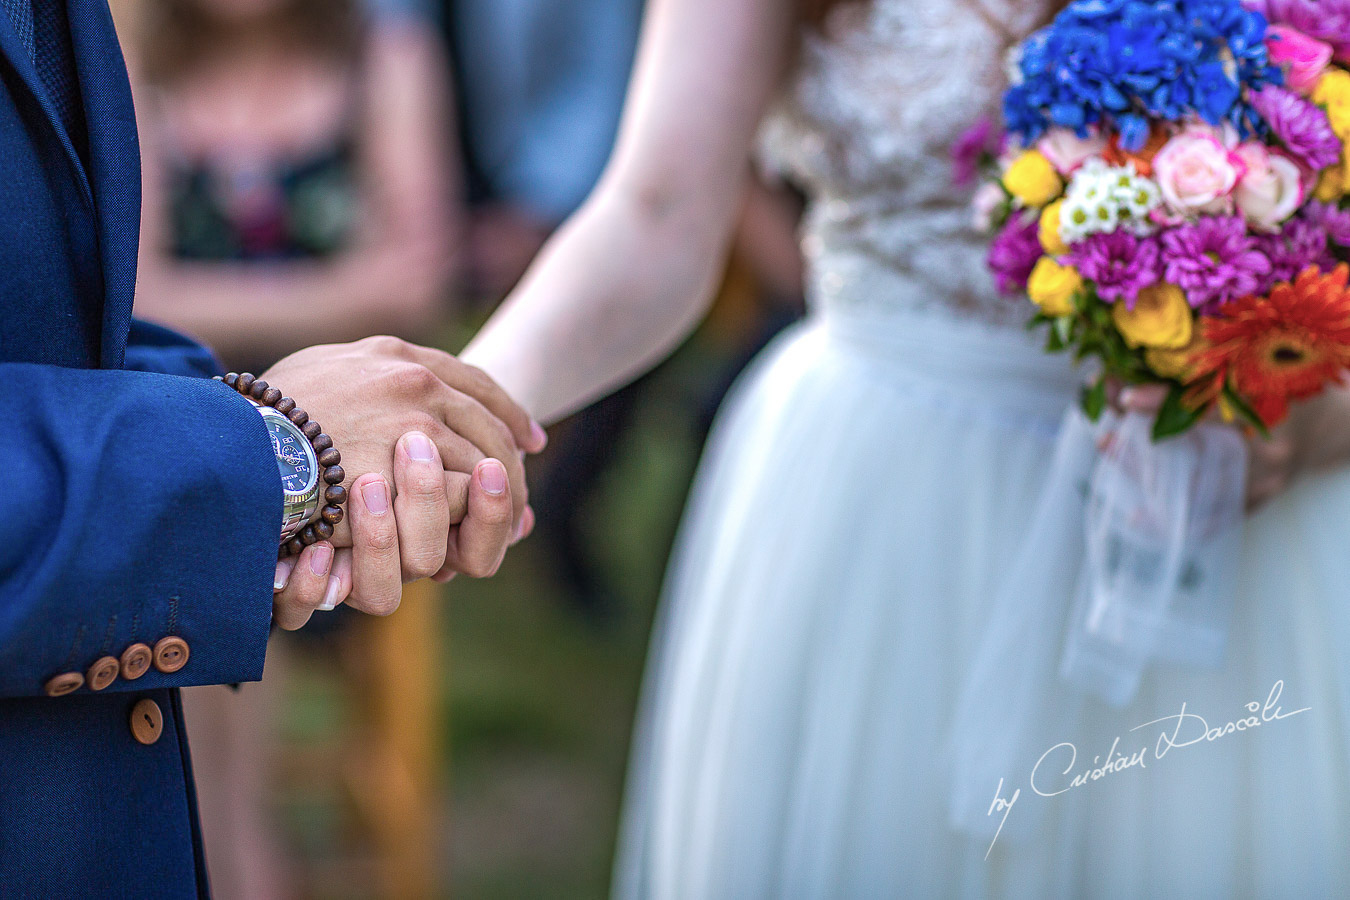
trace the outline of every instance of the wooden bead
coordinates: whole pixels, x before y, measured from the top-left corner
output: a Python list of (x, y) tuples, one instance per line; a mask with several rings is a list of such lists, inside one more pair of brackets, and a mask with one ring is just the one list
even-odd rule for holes
[(287, 545), (287, 548), (290, 556), (297, 556), (305, 549), (305, 544), (297, 537), (290, 540)]
[(339, 506), (347, 500), (347, 490), (340, 484), (333, 484), (326, 489), (325, 494), (325, 501), (334, 506)]
[(263, 396), (269, 387), (268, 383), (264, 380), (259, 379), (254, 381), (250, 389), (250, 395), (256, 400), (261, 400)]
[(332, 447), (333, 443), (331, 437), (325, 433), (321, 433), (311, 441), (312, 445), (317, 454)]
[(330, 447), (318, 454), (318, 462), (320, 466), (326, 468), (339, 465), (341, 461), (341, 453), (335, 448)]
[(248, 395), (255, 380), (253, 375), (246, 373), (240, 375), (236, 384), (236, 388), (240, 394)]
[(345, 479), (345, 472), (340, 465), (330, 467), (326, 469), (323, 476), (325, 483), (332, 485), (337, 485), (342, 483)]
[(334, 530), (333, 526), (326, 522), (320, 521), (311, 526), (320, 540), (327, 540), (333, 536)]
[(317, 542), (319, 539), (315, 530), (314, 526), (310, 525), (305, 527), (300, 534), (300, 538), (305, 545), (311, 545)]
[(316, 422), (311, 420), (306, 422), (302, 428), (302, 432), (308, 440), (312, 440), (322, 433), (322, 427)]
[(276, 410), (284, 415), (288, 415), (291, 411), (295, 409), (296, 403), (292, 398), (284, 397), (273, 405)]
[(308, 414), (302, 409), (297, 407), (291, 410), (287, 415), (291, 422), (298, 427), (303, 426), (308, 420)]
[(237, 373), (230, 373), (225, 375), (223, 379), (224, 383), (232, 388), (234, 388), (239, 377)]
[(281, 391), (273, 387), (269, 387), (262, 395), (260, 399), (263, 404), (267, 406), (274, 406), (282, 397)]
[(321, 513), (322, 522), (331, 526), (335, 526), (341, 523), (345, 515), (344, 511), (341, 507), (329, 505), (324, 507)]

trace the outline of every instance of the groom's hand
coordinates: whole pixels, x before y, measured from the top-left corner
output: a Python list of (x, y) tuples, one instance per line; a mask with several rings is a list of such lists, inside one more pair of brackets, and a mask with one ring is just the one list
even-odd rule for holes
[(312, 347), (284, 359), (261, 377), (291, 396), (324, 427), (342, 453), (349, 496), (348, 515), (331, 540), (306, 549), (294, 563), (278, 565), (275, 614), (282, 628), (299, 628), (315, 608), (329, 608), (344, 600), (367, 612), (387, 614), (397, 607), (403, 581), (456, 572), (482, 577), (494, 572), (511, 541), (527, 532), (534, 518), (528, 509), (522, 458), (525, 452), (538, 452), (546, 441), (542, 431), (488, 376), (444, 353), (389, 338), (373, 338), (353, 344)]
[[(522, 454), (540, 450), (546, 440), (541, 429), (489, 376), (444, 352), (417, 346), (393, 337), (375, 337), (349, 344), (313, 346), (284, 358), (261, 376), (270, 384), (279, 388), (321, 423), (341, 453), (348, 488), (359, 476), (377, 472), (392, 484), (395, 444), (408, 432), (419, 432), (431, 439), (446, 472), (470, 473), (485, 458), (499, 459), (507, 469), (513, 503), (513, 523), (520, 524), (528, 501)], [(346, 520), (336, 528), (333, 543), (338, 548), (352, 545)], [(462, 518), (463, 508), (452, 510), (452, 521)], [(434, 574), (409, 571), (410, 575)]]

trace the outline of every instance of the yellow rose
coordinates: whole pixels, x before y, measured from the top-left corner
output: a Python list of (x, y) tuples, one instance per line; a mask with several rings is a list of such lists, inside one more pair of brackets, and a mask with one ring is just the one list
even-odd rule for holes
[(1311, 98), (1313, 102), (1326, 108), (1333, 130), (1343, 140), (1350, 139), (1350, 72), (1333, 68), (1324, 74), (1319, 80), (1313, 91)]
[(1083, 287), (1083, 280), (1077, 271), (1071, 266), (1062, 266), (1050, 257), (1042, 257), (1037, 263), (1032, 272), (1028, 283), (1028, 293), (1031, 300), (1037, 304), (1046, 315), (1056, 317), (1072, 314), (1074, 310), (1074, 296)]
[(1333, 203), (1338, 201), (1347, 193), (1346, 173), (1344, 164), (1339, 164), (1322, 171), (1314, 193), (1316, 199), (1325, 203)]
[(1060, 235), (1061, 225), (1061, 212), (1063, 205), (1063, 199), (1056, 201), (1045, 207), (1039, 221), (1039, 240), (1046, 253), (1052, 256), (1061, 256), (1069, 252), (1069, 248), (1063, 241)]
[(1028, 150), (1018, 157), (1004, 174), (1003, 184), (1009, 193), (1026, 205), (1033, 207), (1043, 207), (1059, 196), (1063, 189), (1063, 182), (1055, 168), (1043, 154), (1035, 150)]
[(1129, 346), (1179, 350), (1190, 345), (1193, 333), (1193, 314), (1182, 290), (1174, 285), (1162, 283), (1140, 292), (1132, 310), (1122, 300), (1112, 306), (1113, 321)]
[(1210, 345), (1197, 333), (1189, 344), (1179, 349), (1150, 348), (1145, 351), (1145, 360), (1149, 367), (1158, 375), (1165, 378), (1174, 378), (1184, 382), (1189, 381), (1193, 375), (1194, 361), (1197, 354)]

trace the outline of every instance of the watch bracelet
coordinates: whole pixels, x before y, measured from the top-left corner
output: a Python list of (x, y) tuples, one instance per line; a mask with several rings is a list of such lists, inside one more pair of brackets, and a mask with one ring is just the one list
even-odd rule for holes
[[(260, 406), (270, 407), (287, 418), (309, 440), (319, 466), (318, 480), (324, 487), (316, 511), (303, 519), (308, 522), (297, 534), (281, 541), (278, 556), (282, 558), (298, 555), (306, 546), (332, 537), (335, 528), (345, 517), (343, 506), (348, 493), (342, 485), (346, 474), (341, 465), (341, 454), (333, 445), (332, 439), (291, 398), (283, 396), (280, 390), (248, 373), (230, 373), (214, 378)], [(304, 513), (294, 513), (283, 520), (281, 535), (299, 523), (291, 519)]]

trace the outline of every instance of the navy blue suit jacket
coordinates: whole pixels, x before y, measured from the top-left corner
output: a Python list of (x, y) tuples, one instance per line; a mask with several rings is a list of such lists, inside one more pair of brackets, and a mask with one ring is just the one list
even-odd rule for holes
[[(177, 687), (254, 680), (260, 678), (269, 628), (281, 491), (275, 460), (259, 415), (233, 391), (202, 376), (213, 374), (210, 354), (175, 334), (131, 320), (141, 196), (138, 145), (128, 81), (106, 0), (40, 0), (67, 3), (88, 134), (87, 152), (76, 152), (9, 21), (0, 16), (0, 480), (0, 897), (184, 897), (206, 892), (189, 762)], [(166, 636), (180, 636), (191, 648), (187, 665), (169, 675), (154, 669), (136, 680), (119, 679), (104, 689), (48, 698), (43, 687), (56, 674), (82, 671), (138, 642), (153, 645)], [(130, 729), (131, 708), (147, 697), (163, 710), (164, 734), (151, 745), (139, 743)]]

